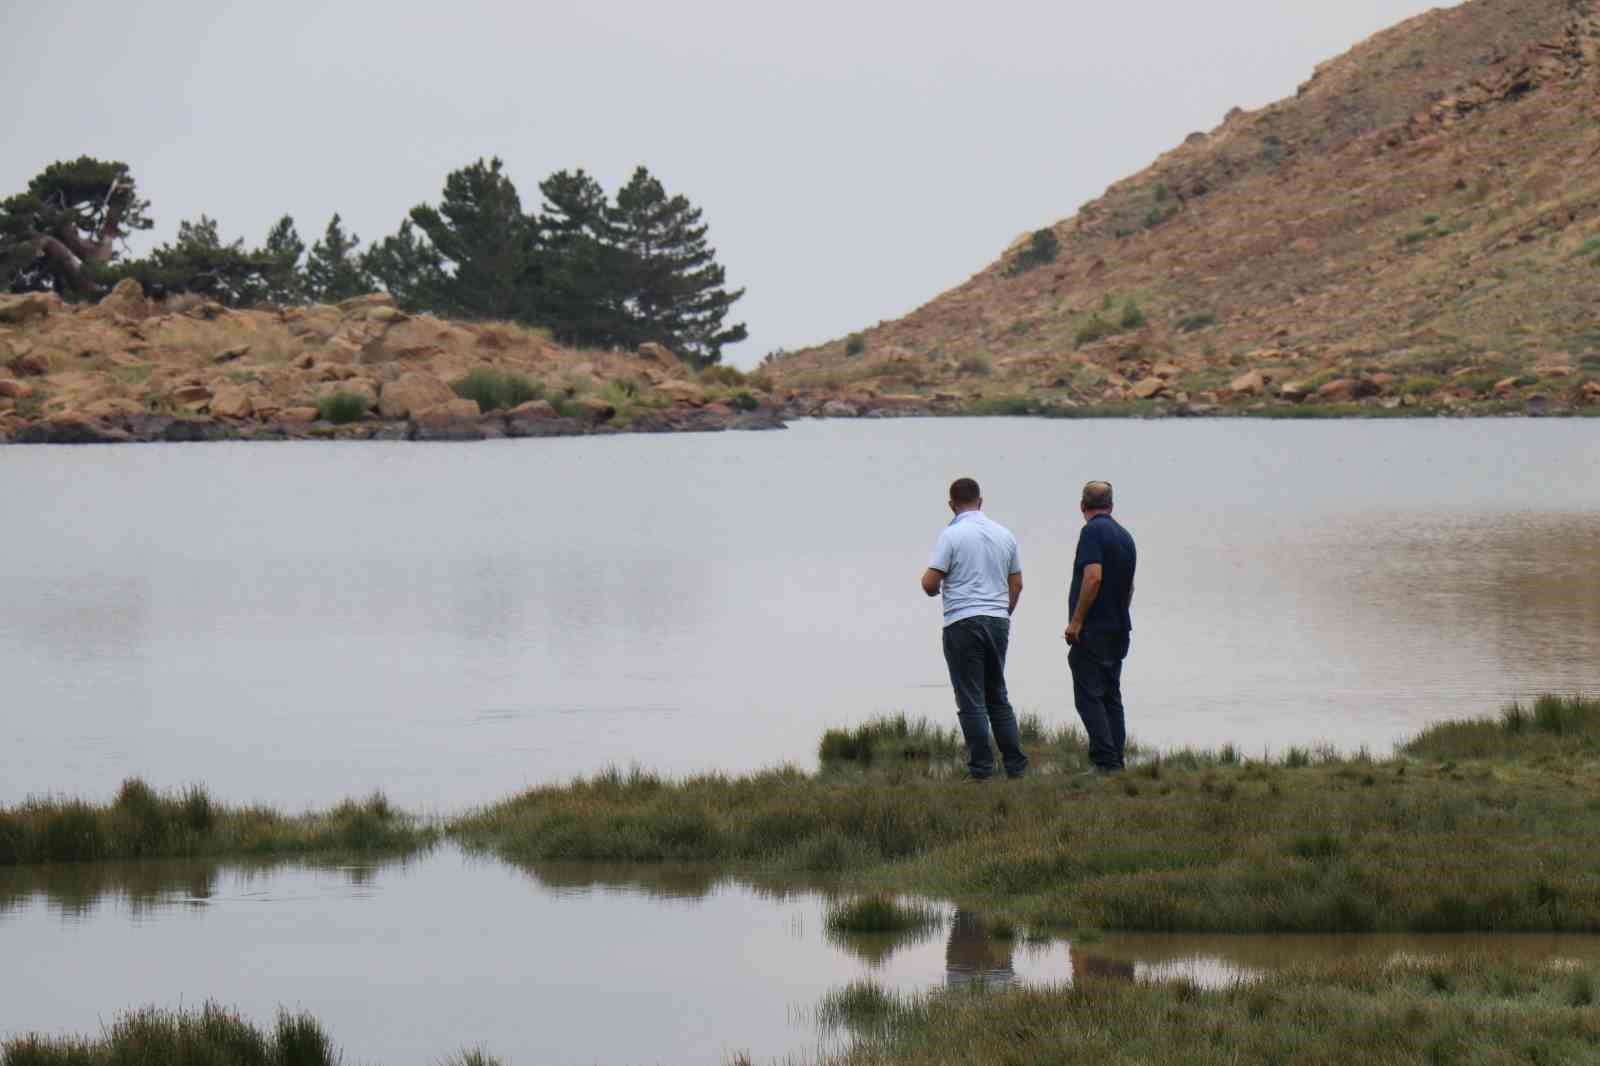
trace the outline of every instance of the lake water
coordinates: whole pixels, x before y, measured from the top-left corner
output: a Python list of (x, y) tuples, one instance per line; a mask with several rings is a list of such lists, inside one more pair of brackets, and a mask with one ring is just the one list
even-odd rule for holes
[(264, 1024), (282, 1006), (316, 1015), (352, 1063), (435, 1063), (466, 1045), (482, 1044), (509, 1064), (719, 1063), (742, 1051), (758, 1062), (806, 1061), (848, 1038), (818, 1029), (815, 1011), (826, 994), (858, 979), (910, 994), (979, 984), (1069, 983), (1081, 975), (1130, 980), (1190, 979), (1208, 986), (1243, 979), (1296, 962), (1475, 950), (1531, 959), (1600, 959), (1600, 937), (1548, 936), (1424, 937), (1411, 936), (1273, 937), (1110, 935), (1092, 944), (1024, 943), (993, 938), (977, 916), (944, 908), (941, 926), (911, 939), (835, 936), (824, 929), (828, 897), (816, 890), (773, 891), (690, 868), (542, 864), (523, 870), (447, 847), (400, 865), (325, 869), (188, 863), (100, 864), (0, 870), (0, 937), (11, 978), (0, 996), (0, 1036), (25, 1031), (92, 1034), (123, 1009), (149, 1004), (197, 1006), (212, 998)]
[(1108, 477), (1142, 554), (1126, 688), (1132, 733), (1154, 747), (1235, 743), (1248, 755), (1316, 742), (1380, 752), (1435, 719), (1495, 712), (1509, 698), (1600, 689), (1600, 420), (1386, 421), (1380, 422), (912, 420), (800, 423), (783, 432), (438, 444), (242, 444), (0, 449), (0, 803), (44, 793), (105, 797), (133, 773), (162, 788), (200, 780), (226, 801), (264, 800), (296, 809), (379, 788), (410, 809), (449, 812), (612, 764), (681, 772), (812, 762), (821, 731), (894, 710), (955, 723), (938, 639), (939, 610), (915, 585), (946, 512), (944, 489), (959, 474), (982, 481), (989, 513), (1018, 533), (1028, 585), (1014, 625), (1010, 678), (1014, 703), (1052, 723), (1074, 721), (1061, 633), (1081, 482)]

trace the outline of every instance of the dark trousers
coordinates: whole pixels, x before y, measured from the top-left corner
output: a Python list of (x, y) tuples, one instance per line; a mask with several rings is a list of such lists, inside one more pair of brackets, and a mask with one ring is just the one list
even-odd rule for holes
[(984, 779), (994, 774), (994, 755), (990, 740), (990, 727), (1007, 775), (1020, 778), (1025, 772), (1029, 762), (1021, 747), (1019, 728), (1007, 695), (1004, 672), (1009, 636), (1009, 619), (981, 615), (956, 622), (943, 629), (943, 648), (957, 704), (959, 720), (969, 755), (969, 775)]
[(1129, 649), (1129, 636), (1124, 633), (1086, 633), (1071, 650), (1068, 659), (1073, 682), (1075, 706), (1088, 738), (1090, 761), (1103, 771), (1124, 769), (1125, 720), (1121, 689), (1122, 666)]

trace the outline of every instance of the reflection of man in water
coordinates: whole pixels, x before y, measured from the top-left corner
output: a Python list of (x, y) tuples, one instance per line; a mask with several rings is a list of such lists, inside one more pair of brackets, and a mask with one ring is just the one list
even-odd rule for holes
[(1090, 759), (1096, 772), (1111, 773), (1124, 769), (1125, 724), (1121, 690), (1122, 665), (1130, 647), (1131, 611), (1137, 555), (1133, 536), (1112, 517), (1113, 495), (1111, 483), (1093, 480), (1084, 486), (1080, 505), (1085, 524), (1078, 540), (1069, 594), (1070, 620), (1065, 632), (1076, 707), (1088, 738)]
[(974, 913), (958, 910), (952, 922), (946, 955), (947, 987), (978, 985), (985, 987), (1004, 987), (1016, 978), (1013, 963), (1013, 941), (991, 939), (983, 919)]
[(1008, 697), (1004, 676), (1011, 618), (1022, 592), (1022, 574), (1017, 542), (1009, 530), (985, 516), (978, 484), (970, 478), (960, 478), (949, 487), (949, 507), (955, 516), (939, 537), (920, 584), (927, 597), (943, 594), (943, 648), (957, 703), (959, 721), (969, 753), (967, 780), (984, 782), (994, 775), (994, 755), (990, 740), (991, 724), (1007, 778), (1023, 777), (1029, 762), (1022, 749), (1018, 724)]
[(1130, 961), (1089, 954), (1082, 954), (1075, 950), (1072, 954), (1072, 965), (1074, 977), (1096, 978), (1131, 982), (1136, 979), (1136, 965)]

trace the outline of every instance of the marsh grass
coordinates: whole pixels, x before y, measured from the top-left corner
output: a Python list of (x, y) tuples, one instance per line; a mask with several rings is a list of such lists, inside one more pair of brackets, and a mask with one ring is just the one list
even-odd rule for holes
[(450, 384), (451, 389), (459, 397), (472, 400), (478, 404), (480, 413), (512, 408), (536, 399), (544, 398), (545, 392), (543, 387), (519, 373), (502, 371), (480, 366)]
[(851, 729), (829, 729), (824, 733), (819, 746), (819, 759), (824, 766), (851, 762), (865, 767), (882, 763), (949, 761), (960, 757), (964, 749), (959, 731), (954, 727), (940, 728), (925, 720), (910, 722), (903, 713), (892, 716), (874, 718)]
[(922, 932), (942, 925), (941, 915), (936, 908), (921, 902), (903, 903), (889, 895), (870, 895), (835, 904), (829, 907), (825, 916), (825, 926), (828, 931), (836, 933), (877, 933)]
[(0, 807), (0, 865), (11, 864), (125, 859), (284, 855), (322, 853), (347, 854), (406, 851), (429, 845), (438, 838), (439, 832), (392, 808), (381, 792), (362, 800), (347, 800), (326, 811), (291, 816), (261, 806), (231, 807), (217, 803), (202, 786), (191, 786), (177, 793), (161, 794), (136, 777), (125, 781), (110, 804), (98, 805), (75, 799), (29, 799), (14, 807)]
[(1439, 723), (1426, 729), (1402, 748), (1403, 753), (1419, 758), (1442, 759), (1521, 759), (1570, 751), (1600, 754), (1600, 699), (1542, 695), (1526, 706), (1517, 701), (1504, 709), (1498, 718), (1480, 718)]
[(342, 1059), (339, 1051), (312, 1015), (280, 1012), (272, 1028), (260, 1028), (229, 1009), (210, 1003), (197, 1010), (162, 1010), (150, 1008), (121, 1015), (98, 1038), (25, 1034), (0, 1041), (0, 1066), (134, 1066), (140, 1064), (227, 1066), (336, 1066)]
[(1594, 984), (1591, 970), (1574, 976), (1551, 967), (1473, 959), (1454, 961), (1356, 959), (1326, 967), (1299, 969), (1223, 988), (1205, 989), (1186, 981), (1138, 983), (1086, 975), (1071, 985), (899, 996), (869, 982), (853, 983), (823, 997), (816, 1016), (825, 1027), (847, 1030), (857, 1038), (848, 1050), (828, 1060), (834, 1066), (919, 1066), (957, 1062), (984, 1066), (1017, 1063), (1161, 1063), (1165, 1066), (1217, 1066), (1240, 1063), (1293, 1063), (1297, 1066), (1341, 1066), (1356, 1062), (1409, 1063), (1574, 1063), (1600, 1060), (1600, 1013), (1573, 1002), (1571, 990), (1580, 977)]
[[(1388, 760), (1308, 748), (1281, 762), (1240, 758), (1237, 748), (1152, 754), (1118, 777), (1098, 779), (1065, 772), (1082, 740), (1065, 729), (1054, 735), (1060, 759), (1034, 741), (1035, 768), (1025, 780), (974, 787), (956, 783), (954, 735), (945, 734), (940, 757), (906, 759), (900, 722), (859, 729), (836, 740), (868, 758), (829, 764), (813, 775), (791, 767), (735, 778), (716, 774), (671, 781), (641, 771), (608, 773), (564, 786), (537, 789), (458, 819), (449, 830), (470, 846), (491, 849), (512, 860), (697, 861), (755, 876), (829, 875), (851, 891), (943, 898), (1030, 932), (1089, 928), (1199, 932), (1600, 931), (1600, 845), (1595, 836), (1598, 778), (1591, 737), (1566, 714), (1559, 732), (1495, 727), (1500, 762), (1436, 761), (1408, 750)], [(908, 721), (903, 738), (919, 734)]]

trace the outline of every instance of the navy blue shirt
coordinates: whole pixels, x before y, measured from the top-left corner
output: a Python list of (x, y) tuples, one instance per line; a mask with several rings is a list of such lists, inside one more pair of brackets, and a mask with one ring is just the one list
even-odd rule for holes
[(1085, 523), (1078, 540), (1069, 596), (1069, 611), (1075, 615), (1080, 595), (1084, 567), (1098, 563), (1102, 568), (1102, 582), (1099, 592), (1084, 621), (1084, 632), (1127, 633), (1132, 629), (1130, 605), (1137, 558), (1136, 546), (1130, 533), (1107, 513), (1095, 516)]

